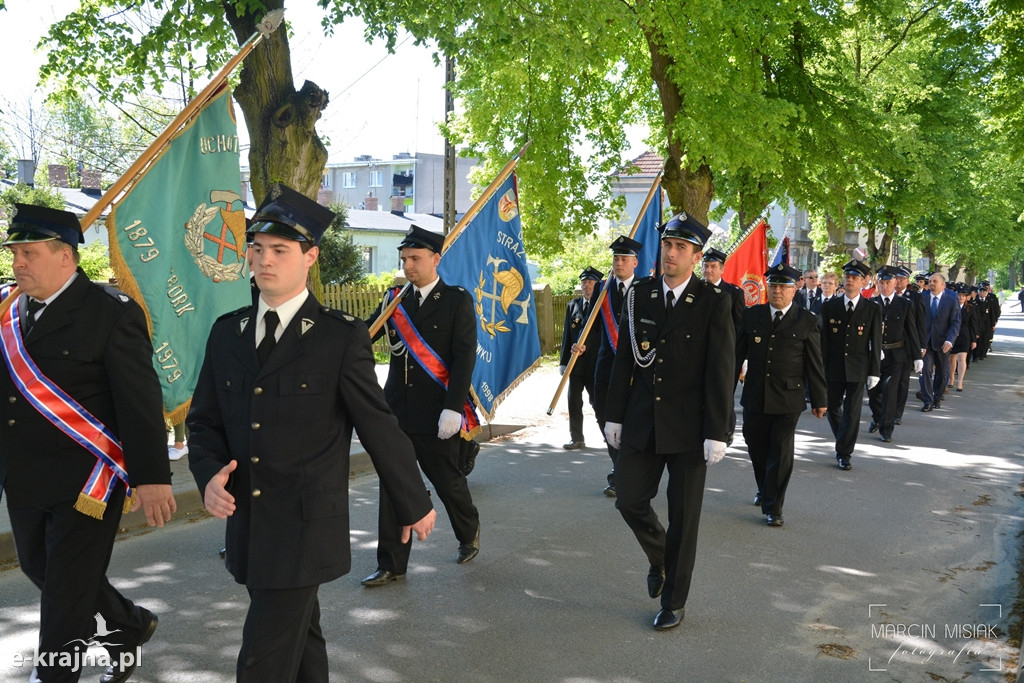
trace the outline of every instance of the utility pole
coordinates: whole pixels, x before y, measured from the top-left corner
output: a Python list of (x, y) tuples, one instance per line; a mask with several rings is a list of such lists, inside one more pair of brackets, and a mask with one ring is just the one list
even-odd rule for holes
[[(455, 189), (456, 169), (456, 151), (450, 139), (446, 135), (444, 165), (444, 218), (443, 229), (446, 236), (454, 226), (456, 222)], [(451, 125), (454, 112), (454, 98), (452, 90), (454, 79), (454, 59), (450, 56), (446, 56), (445, 119), (447, 124)]]

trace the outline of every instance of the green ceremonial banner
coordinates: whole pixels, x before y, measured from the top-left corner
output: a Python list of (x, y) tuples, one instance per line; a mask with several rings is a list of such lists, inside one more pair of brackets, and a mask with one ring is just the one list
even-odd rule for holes
[(146, 311), (154, 349), (154, 365), (162, 384), (165, 415), (173, 424), (184, 420), (203, 359), (208, 333), (216, 317), (252, 302), (245, 253), (245, 220), (240, 193), (239, 143), (229, 90), (225, 88), (173, 139), (111, 210), (107, 222), (112, 266), (121, 289), (134, 298)]

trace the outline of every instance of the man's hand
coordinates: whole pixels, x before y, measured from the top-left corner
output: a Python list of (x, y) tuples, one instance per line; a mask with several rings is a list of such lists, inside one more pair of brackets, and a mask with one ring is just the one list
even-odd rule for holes
[(945, 341), (942, 346), (942, 352), (944, 353), (948, 353), (952, 347), (952, 343), (949, 341)]
[(440, 415), (438, 425), (438, 438), (444, 440), (450, 438), (458, 432), (462, 423), (462, 417), (458, 412), (448, 409), (443, 409)]
[(706, 463), (709, 466), (717, 463), (723, 459), (727, 445), (725, 442), (708, 439), (704, 440), (704, 455)]
[(916, 359), (913, 363), (914, 372), (919, 373), (923, 372), (923, 359)]
[(812, 408), (812, 413), (816, 418), (820, 418), (824, 417), (827, 413), (827, 407), (821, 407), (817, 408)]
[(868, 376), (866, 382), (866, 386), (869, 390), (874, 388), (879, 382), (880, 377), (872, 376)]
[(403, 526), (402, 531), (402, 543), (405, 544), (411, 539), (411, 532), (415, 531), (417, 535), (417, 539), (421, 541), (425, 540), (430, 534), (434, 527), (437, 515), (433, 507), (422, 519), (410, 526)]
[(574, 354), (581, 355), (586, 352), (586, 344), (574, 343), (571, 348), (571, 349)]
[(144, 510), (148, 526), (163, 527), (165, 522), (169, 522), (177, 508), (170, 484), (148, 484), (135, 487), (132, 512), (140, 508)]
[(237, 468), (237, 461), (233, 460), (210, 479), (204, 491), (204, 506), (208, 512), (220, 520), (232, 515), (235, 510), (235, 498), (226, 489), (231, 473)]
[(613, 449), (619, 449), (621, 444), (621, 434), (622, 426), (620, 423), (606, 422), (604, 429), (604, 434), (607, 442)]
[(977, 348), (977, 344), (976, 342), (972, 342), (970, 347), (972, 350)]

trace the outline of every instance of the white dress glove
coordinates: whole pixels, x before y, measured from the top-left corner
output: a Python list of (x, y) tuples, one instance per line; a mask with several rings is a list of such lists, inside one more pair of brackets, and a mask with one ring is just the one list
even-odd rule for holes
[(461, 427), (462, 417), (460, 413), (449, 409), (443, 409), (440, 415), (438, 425), (438, 439), (448, 439), (457, 433)]
[(884, 349), (882, 350), (880, 350), (880, 360), (884, 360), (885, 358), (885, 353)]
[(621, 434), (622, 426), (620, 423), (606, 422), (604, 429), (604, 434), (607, 442), (613, 449), (619, 449), (621, 444)]
[(868, 376), (866, 381), (866, 385), (869, 390), (874, 388), (879, 382), (880, 377)]
[(722, 460), (725, 454), (727, 446), (726, 442), (712, 440), (707, 438), (704, 442), (704, 455), (707, 466), (713, 465)]
[(565, 371), (567, 366), (563, 365), (559, 365), (559, 372), (560, 376), (564, 376)]
[(919, 373), (923, 372), (923, 359), (918, 359), (913, 362), (913, 366), (914, 372)]

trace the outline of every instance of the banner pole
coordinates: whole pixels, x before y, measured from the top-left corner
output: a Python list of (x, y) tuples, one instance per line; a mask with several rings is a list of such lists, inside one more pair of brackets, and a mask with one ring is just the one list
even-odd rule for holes
[[(601, 290), (595, 303), (592, 307), (588, 318), (580, 334), (580, 338), (585, 340), (596, 320), (607, 294), (613, 271), (609, 270), (605, 276), (606, 286)], [(630, 239), (634, 237), (647, 210), (654, 196), (656, 191), (660, 190), (660, 183), (663, 171), (659, 171), (635, 220), (632, 228), (628, 235)], [(574, 365), (581, 354), (574, 350), (565, 371), (562, 376), (547, 410), (546, 415), (551, 415), (569, 378)]]

